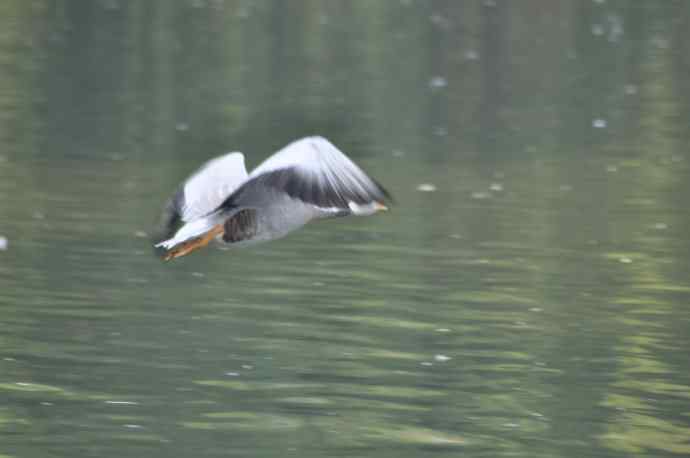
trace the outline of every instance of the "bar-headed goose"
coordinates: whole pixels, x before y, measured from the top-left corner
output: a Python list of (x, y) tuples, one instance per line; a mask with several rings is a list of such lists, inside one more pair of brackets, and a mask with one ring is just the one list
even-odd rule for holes
[(237, 246), (277, 239), (303, 226), (311, 220), (352, 215), (369, 215), (388, 208), (384, 205), (391, 200), (385, 189), (363, 171), (324, 137), (307, 137), (291, 143), (264, 161), (248, 175), (246, 170), (242, 153), (234, 152), (212, 159), (186, 180), (166, 206), (163, 222), (167, 238), (154, 246), (164, 250), (163, 259), (168, 260), (185, 255), (206, 245), (214, 239), (226, 244)]

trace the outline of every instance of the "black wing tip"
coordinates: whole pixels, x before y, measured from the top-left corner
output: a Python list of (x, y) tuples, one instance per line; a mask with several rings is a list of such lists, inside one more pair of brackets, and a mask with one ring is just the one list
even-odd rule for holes
[(181, 210), (184, 205), (184, 189), (180, 188), (175, 193), (171, 199), (167, 202), (157, 225), (156, 235), (155, 238), (162, 240), (170, 238), (176, 231), (182, 223), (182, 217)]
[(371, 179), (374, 184), (375, 184), (378, 189), (379, 193), (383, 196), (385, 201), (390, 204), (393, 205), (397, 204), (396, 200), (388, 190), (376, 180), (372, 178)]

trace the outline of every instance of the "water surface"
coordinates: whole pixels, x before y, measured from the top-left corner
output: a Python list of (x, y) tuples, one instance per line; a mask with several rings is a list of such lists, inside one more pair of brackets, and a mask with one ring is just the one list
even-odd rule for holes
[[(680, 456), (690, 454), (690, 310), (689, 167), (690, 103), (688, 31), (690, 7), (683, 1), (424, 2), (77, 1), (14, 1), (0, 5), (0, 234), (7, 242), (0, 254), (0, 455), (9, 457), (148, 456), (554, 457)], [(327, 136), (388, 187), (398, 202), (387, 215), (315, 223), (281, 241), (245, 250), (208, 250), (167, 264), (153, 257), (150, 241), (160, 209), (179, 181), (205, 159), (230, 150), (243, 150), (250, 167), (293, 138), (316, 133)]]

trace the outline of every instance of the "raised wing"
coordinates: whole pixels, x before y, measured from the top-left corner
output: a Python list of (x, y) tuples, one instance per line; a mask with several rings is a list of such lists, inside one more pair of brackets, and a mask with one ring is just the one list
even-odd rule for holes
[(203, 165), (182, 184), (176, 193), (167, 204), (163, 217), (162, 225), (166, 236), (171, 236), (179, 222), (187, 223), (205, 215), (216, 209), (221, 203), (247, 180), (248, 176), (245, 166), (243, 153), (232, 152), (210, 160)]
[(387, 191), (327, 140), (321, 137), (308, 137), (293, 142), (267, 159), (251, 172), (247, 181), (223, 203), (223, 207), (242, 206), (251, 206), (253, 202), (264, 202), (268, 191), (283, 193), (294, 199), (326, 209), (352, 209), (364, 205), (371, 205), (384, 202), (391, 199)]
[(183, 201), (179, 204), (181, 219), (186, 222), (207, 214), (217, 208), (227, 197), (244, 183), (248, 177), (244, 162), (243, 153), (234, 152), (212, 159), (206, 163), (185, 182), (182, 189), (183, 193)]

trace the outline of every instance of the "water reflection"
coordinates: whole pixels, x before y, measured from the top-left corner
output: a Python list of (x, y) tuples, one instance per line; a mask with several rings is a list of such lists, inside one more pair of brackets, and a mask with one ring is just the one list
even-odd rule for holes
[[(455, 456), (459, 453), (494, 456), (668, 456), (688, 453), (688, 344), (688, 157), (687, 2), (530, 2), (403, 2), (89, 1), (16, 1), (0, 4), (0, 231), (7, 243), (0, 255), (0, 454), (11, 456), (271, 456), (288, 453), (303, 456)], [(293, 138), (314, 133), (326, 135), (391, 188), (399, 204), (385, 217), (316, 224), (285, 240), (251, 250), (212, 251), (164, 265), (152, 256), (149, 238), (161, 202), (198, 162), (232, 148), (244, 151), (250, 166)]]

